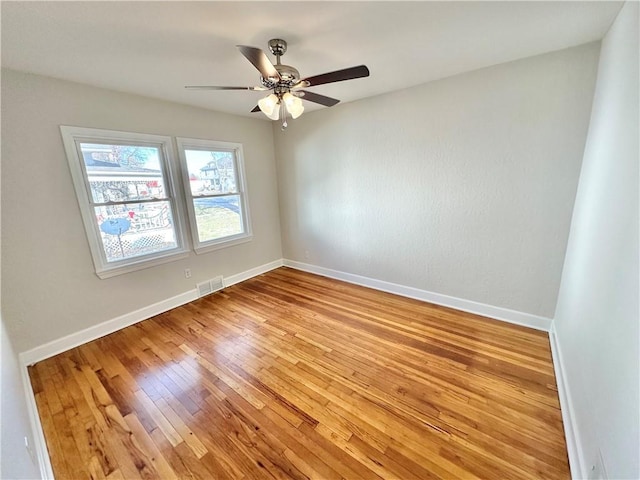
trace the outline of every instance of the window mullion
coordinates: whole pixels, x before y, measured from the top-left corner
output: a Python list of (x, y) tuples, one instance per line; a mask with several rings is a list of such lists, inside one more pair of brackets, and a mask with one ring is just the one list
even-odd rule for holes
[(173, 203), (173, 197), (155, 197), (151, 199), (134, 199), (126, 201), (114, 201), (99, 203), (90, 201), (90, 205), (93, 207), (110, 206), (115, 206), (133, 204), (139, 204), (160, 202), (167, 201)]

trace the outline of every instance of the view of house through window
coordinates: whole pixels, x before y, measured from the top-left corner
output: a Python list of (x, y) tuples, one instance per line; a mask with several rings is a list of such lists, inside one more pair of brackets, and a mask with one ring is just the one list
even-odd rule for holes
[(234, 153), (229, 151), (215, 151), (193, 150), (186, 149), (185, 154), (189, 177), (190, 190), (192, 195), (199, 241), (204, 242), (242, 233), (243, 231), (242, 217), (236, 177)]
[(249, 240), (251, 233), (244, 180), (242, 150), (241, 145), (232, 143), (193, 139), (177, 138), (178, 149), (182, 165), (189, 218), (196, 252), (201, 252)]
[(107, 262), (112, 262), (177, 248), (170, 203), (167, 199), (165, 183), (160, 163), (159, 151), (158, 147), (86, 143), (79, 143), (92, 199), (92, 206)]

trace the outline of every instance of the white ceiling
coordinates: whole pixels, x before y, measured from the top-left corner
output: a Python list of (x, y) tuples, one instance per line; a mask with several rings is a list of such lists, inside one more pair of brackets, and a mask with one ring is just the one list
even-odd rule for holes
[[(622, 2), (367, 2), (30, 2), (1, 2), (1, 66), (132, 93), (243, 115), (265, 116), (248, 113), (264, 93), (243, 91), (185, 91), (184, 85), (229, 85), (250, 86), (259, 85), (259, 73), (236, 49), (235, 44), (253, 45), (268, 52), (267, 41), (271, 38), (284, 38), (290, 46), (282, 61), (297, 68), (304, 77), (366, 63), (371, 72), (371, 77), (312, 88), (314, 92), (338, 98), (344, 102), (372, 96), (500, 63), (601, 39), (619, 11)], [(305, 101), (307, 111), (323, 107)]]

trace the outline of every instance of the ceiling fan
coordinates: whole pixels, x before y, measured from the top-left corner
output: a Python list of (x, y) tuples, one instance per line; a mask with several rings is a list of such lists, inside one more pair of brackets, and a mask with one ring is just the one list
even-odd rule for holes
[(304, 90), (309, 87), (370, 76), (369, 71), (365, 65), (357, 66), (313, 76), (301, 79), (298, 70), (289, 65), (281, 64), (280, 58), (287, 50), (287, 41), (280, 39), (271, 39), (268, 43), (269, 49), (276, 58), (276, 65), (271, 62), (263, 50), (252, 46), (236, 45), (240, 51), (260, 72), (260, 86), (250, 87), (220, 86), (186, 86), (187, 89), (232, 90), (271, 91), (269, 95), (259, 100), (257, 105), (251, 112), (262, 111), (266, 116), (273, 120), (281, 119), (283, 131), (287, 126), (287, 117), (289, 113), (293, 119), (298, 118), (304, 111), (302, 99), (330, 107), (338, 103), (337, 99)]

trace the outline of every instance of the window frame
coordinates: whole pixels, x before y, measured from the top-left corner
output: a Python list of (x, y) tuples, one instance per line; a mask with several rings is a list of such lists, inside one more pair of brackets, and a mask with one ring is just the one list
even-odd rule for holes
[[(167, 136), (62, 125), (60, 128), (74, 187), (93, 261), (96, 275), (103, 279), (159, 265), (187, 257), (190, 253), (185, 236), (185, 225), (182, 213), (184, 209), (182, 197), (176, 187), (173, 166), (175, 162), (173, 157), (172, 138)], [(166, 198), (158, 201), (167, 201), (170, 206), (176, 243), (176, 247), (171, 249), (121, 260), (109, 262), (105, 253), (98, 224), (95, 220), (94, 202), (86, 169), (80, 147), (80, 143), (89, 143), (115, 145), (119, 144), (137, 146), (157, 147), (164, 185)], [(125, 203), (137, 203), (133, 200)]]
[[(180, 137), (176, 137), (183, 183), (184, 194), (192, 241), (196, 255), (251, 241), (253, 237), (250, 215), (242, 144), (237, 143)], [(240, 199), (240, 207), (243, 232), (218, 239), (201, 242), (199, 237), (194, 206), (194, 200), (200, 197), (192, 195), (185, 150), (218, 151), (229, 151), (233, 153), (237, 192), (228, 195), (238, 195)]]

